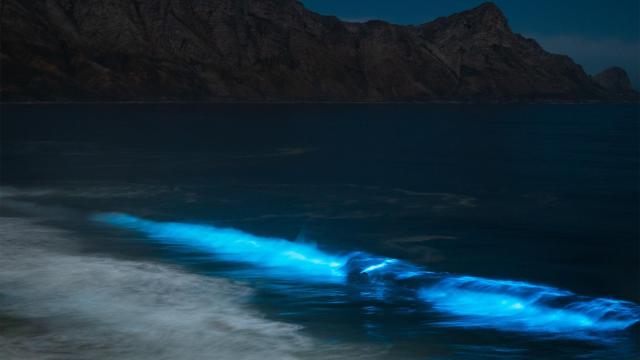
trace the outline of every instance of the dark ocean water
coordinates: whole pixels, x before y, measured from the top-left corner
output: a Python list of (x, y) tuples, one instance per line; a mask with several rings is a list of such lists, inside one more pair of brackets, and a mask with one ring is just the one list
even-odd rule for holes
[[(0, 184), (4, 193), (0, 213), (5, 219), (33, 218), (41, 226), (71, 233), (81, 255), (172, 265), (187, 273), (236, 281), (254, 292), (247, 296), (248, 307), (271, 321), (302, 326), (300, 333), (319, 342), (338, 346), (333, 355), (418, 359), (630, 359), (640, 355), (639, 327), (584, 333), (565, 327), (556, 310), (568, 307), (549, 301), (516, 321), (493, 303), (537, 299), (553, 289), (574, 293), (570, 299), (616, 299), (633, 320), (640, 300), (640, 128), (638, 105), (256, 105), (148, 104), (134, 105), (68, 105), (2, 105), (1, 114)], [(370, 279), (337, 284), (310, 276), (274, 275), (243, 258), (219, 258), (208, 249), (172, 239), (160, 241), (149, 232), (91, 221), (91, 214), (117, 212), (155, 221), (230, 227), (258, 236), (314, 242), (323, 254), (341, 256), (360, 251), (401, 262), (444, 277), (473, 276), (475, 283), (445, 295), (444, 300), (426, 300), (423, 294), (405, 282)], [(22, 318), (5, 302), (0, 301), (0, 318)], [(547, 315), (555, 319), (541, 325), (535, 322)], [(11, 288), (4, 286), (0, 293), (11, 299)], [(545, 286), (530, 291), (523, 283)], [(345, 343), (357, 350), (340, 352)], [(357, 272), (378, 261), (374, 257)], [(484, 279), (510, 280), (496, 284)]]

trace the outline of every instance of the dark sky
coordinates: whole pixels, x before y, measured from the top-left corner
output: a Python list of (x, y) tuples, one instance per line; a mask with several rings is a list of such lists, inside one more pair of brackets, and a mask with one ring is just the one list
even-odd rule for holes
[[(587, 73), (595, 73), (612, 65), (620, 65), (628, 71), (636, 87), (640, 88), (640, 0), (496, 0), (495, 3), (504, 11), (514, 31), (536, 39), (549, 51), (570, 55), (577, 62), (584, 66)], [(322, 14), (334, 15), (346, 20), (359, 21), (370, 19), (381, 19), (400, 24), (417, 24), (425, 22), (460, 11), (472, 8), (484, 2), (480, 0), (301, 0), (307, 7)]]

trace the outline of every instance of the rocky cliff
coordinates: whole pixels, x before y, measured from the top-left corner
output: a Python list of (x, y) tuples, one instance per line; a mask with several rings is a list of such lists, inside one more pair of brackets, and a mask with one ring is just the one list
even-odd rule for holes
[(631, 81), (625, 70), (619, 67), (614, 67), (607, 69), (594, 76), (594, 80), (602, 87), (608, 91), (614, 98), (625, 99), (638, 99), (640, 95), (632, 86)]
[(419, 26), (401, 26), (379, 21), (351, 23), (310, 12), (301, 3), (291, 0), (2, 0), (0, 11), (1, 23), (1, 98), (6, 101), (25, 100), (123, 100), (290, 101), (389, 101), (404, 100), (429, 101), (468, 100), (491, 101), (514, 100), (592, 100), (615, 99), (618, 93), (590, 77), (568, 57), (547, 53), (535, 42), (512, 32), (503, 13), (491, 3)]

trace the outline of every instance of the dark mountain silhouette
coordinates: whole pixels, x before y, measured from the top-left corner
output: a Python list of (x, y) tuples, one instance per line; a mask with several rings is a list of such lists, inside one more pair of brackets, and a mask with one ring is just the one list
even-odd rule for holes
[(568, 57), (547, 53), (534, 41), (512, 32), (503, 13), (492, 3), (417, 26), (401, 26), (379, 21), (352, 23), (313, 13), (294, 0), (33, 0), (1, 0), (1, 96), (4, 101), (67, 100), (160, 101), (164, 100), (249, 101), (443, 101), (612, 100), (629, 97), (628, 91), (621, 92), (602, 77), (592, 78)]
[(631, 81), (626, 71), (619, 67), (612, 67), (605, 70), (594, 76), (594, 80), (616, 98), (638, 99), (639, 95), (637, 91), (632, 86)]

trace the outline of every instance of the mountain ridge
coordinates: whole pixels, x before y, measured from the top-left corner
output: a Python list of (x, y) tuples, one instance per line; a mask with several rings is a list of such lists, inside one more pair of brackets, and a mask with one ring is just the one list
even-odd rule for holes
[(613, 91), (591, 77), (568, 57), (547, 53), (536, 41), (513, 33), (504, 14), (494, 3), (485, 3), (475, 8), (419, 25), (398, 25), (376, 20), (359, 23), (342, 21), (335, 17), (316, 14), (296, 0), (118, 0), (108, 3), (97, 0), (35, 0), (25, 4), (15, 0), (3, 0), (0, 14), (2, 29), (0, 98), (4, 101), (368, 101), (596, 101), (637, 99), (635, 90)]

